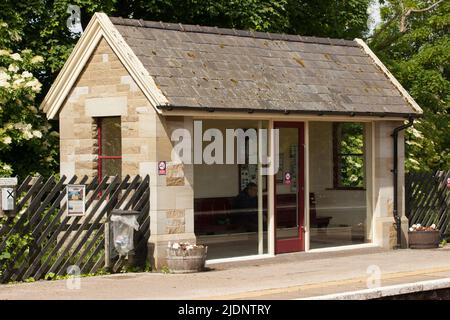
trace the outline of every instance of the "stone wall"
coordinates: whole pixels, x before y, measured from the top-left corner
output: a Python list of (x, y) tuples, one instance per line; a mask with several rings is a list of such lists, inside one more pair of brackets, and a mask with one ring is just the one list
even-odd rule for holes
[[(375, 131), (374, 148), (375, 156), (374, 191), (374, 222), (375, 226), (374, 235), (375, 243), (386, 248), (392, 248), (396, 246), (397, 242), (397, 238), (393, 211), (393, 139), (391, 135), (394, 129), (402, 124), (402, 122), (386, 121), (378, 121), (373, 123), (375, 124)], [(404, 134), (400, 131), (398, 143), (398, 166), (399, 170), (398, 175), (398, 211), (402, 217), (402, 246), (407, 247), (407, 239), (408, 221), (405, 215), (404, 208)]]
[[(194, 225), (194, 212), (193, 208), (194, 200), (194, 196), (193, 165), (189, 165), (172, 162), (171, 157), (172, 149), (174, 144), (170, 139), (172, 131), (178, 128), (184, 128), (188, 130), (192, 133), (193, 127), (193, 122), (192, 118), (186, 117), (167, 117), (162, 119), (157, 123), (158, 131), (158, 137), (156, 155), (158, 161), (167, 161), (167, 175), (159, 175), (155, 170), (151, 180), (151, 198), (150, 203), (151, 235), (149, 241), (149, 251), (153, 253), (153, 265), (160, 267), (166, 264), (165, 256), (168, 243), (176, 241), (188, 241), (195, 244)], [(157, 162), (153, 166), (157, 168)]]
[[(63, 106), (59, 115), (60, 125), (60, 151), (61, 173), (68, 176), (79, 175), (87, 175), (92, 178), (97, 175), (97, 155), (98, 151), (96, 117), (121, 116), (122, 150), (122, 175), (150, 175), (150, 198), (151, 234), (149, 242), (150, 259), (156, 267), (165, 264), (165, 249), (169, 241), (195, 241), (193, 221), (193, 168), (171, 162), (172, 143), (170, 139), (172, 129), (187, 126), (189, 129), (192, 125), (192, 118), (163, 118), (158, 114), (105, 40), (103, 38), (98, 45), (76, 82)], [(159, 176), (157, 170), (157, 161), (168, 161), (167, 175)]]
[(154, 151), (148, 146), (148, 139), (155, 136), (150, 122), (155, 119), (155, 111), (105, 40), (101, 40), (76, 82), (63, 106), (59, 116), (60, 128), (61, 173), (70, 176), (74, 174), (94, 177), (97, 173), (97, 129), (95, 117), (114, 116), (121, 116), (122, 128), (122, 170), (123, 174), (135, 175), (140, 173), (140, 163), (155, 158)]

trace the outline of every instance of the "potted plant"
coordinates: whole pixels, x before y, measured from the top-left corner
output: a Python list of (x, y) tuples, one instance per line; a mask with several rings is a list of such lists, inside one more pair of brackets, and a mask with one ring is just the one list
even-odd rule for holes
[(439, 230), (437, 229), (435, 223), (428, 227), (425, 227), (420, 224), (415, 224), (410, 227), (408, 234), (409, 238), (409, 247), (413, 249), (422, 249), (437, 248), (439, 247), (440, 235)]
[(167, 260), (168, 268), (171, 273), (186, 273), (199, 272), (204, 270), (207, 252), (207, 246), (203, 245), (191, 244), (187, 242), (178, 242), (174, 243), (169, 243), (167, 250)]

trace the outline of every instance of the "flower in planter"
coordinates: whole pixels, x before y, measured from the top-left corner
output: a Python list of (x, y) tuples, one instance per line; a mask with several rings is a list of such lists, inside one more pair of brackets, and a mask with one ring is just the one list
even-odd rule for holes
[(427, 227), (423, 226), (420, 224), (413, 224), (409, 229), (409, 231), (413, 232), (416, 231), (435, 231), (439, 230), (437, 229), (435, 224), (430, 225), (432, 226)]
[(175, 242), (173, 243), (169, 242), (168, 247), (168, 248), (178, 250), (178, 249), (185, 250), (191, 250), (200, 248), (204, 248), (204, 245), (192, 244), (191, 244), (188, 242)]
[[(180, 247), (181, 246), (177, 243), (174, 243), (171, 247), (174, 249), (179, 249)], [(169, 242), (169, 246), (170, 248), (170, 244)]]

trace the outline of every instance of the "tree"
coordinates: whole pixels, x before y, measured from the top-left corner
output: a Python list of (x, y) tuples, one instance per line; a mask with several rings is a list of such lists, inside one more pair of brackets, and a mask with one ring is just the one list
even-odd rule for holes
[(13, 30), (9, 30), (6, 23), (0, 21), (0, 153), (0, 175), (10, 175), (14, 173), (22, 176), (39, 171), (40, 173), (52, 172), (57, 163), (53, 146), (57, 141), (57, 134), (51, 131), (51, 127), (39, 112), (35, 104), (36, 95), (41, 91), (42, 85), (32, 72), (40, 72), (44, 61), (41, 56), (33, 55), (32, 51), (27, 49), (17, 52), (13, 52), (7, 47), (20, 39), (18, 33)]
[[(17, 92), (23, 105), (31, 105), (37, 108), (71, 52), (80, 35), (71, 31), (67, 25), (69, 4), (79, 6), (81, 10), (81, 21), (84, 28), (95, 12), (102, 11), (113, 16), (171, 22), (214, 26), (272, 32), (298, 33), (303, 35), (351, 38), (364, 36), (367, 26), (367, 8), (370, 0), (325, 0), (321, 1), (311, 0), (122, 0), (30, 0), (23, 2), (12, 0), (1, 0), (0, 5), (0, 20), (8, 24), (9, 36), (2, 39), (2, 49), (9, 53), (1, 58), (5, 78), (17, 76), (8, 71), (12, 52), (23, 55), (18, 72), (31, 71), (42, 85), (42, 89), (29, 96), (23, 93)], [(12, 165), (12, 172), (24, 175), (29, 167), (31, 172), (50, 173), (55, 167), (53, 162), (57, 155), (57, 146), (52, 139), (47, 140), (49, 150), (43, 152), (33, 141), (37, 141), (35, 137), (28, 140), (12, 140), (11, 144), (2, 148), (1, 161)], [(25, 123), (32, 124), (32, 128), (49, 125), (40, 111), (35, 112), (36, 123), (31, 123), (30, 113), (21, 107)], [(33, 161), (45, 154), (53, 156), (49, 166), (41, 162), (42, 170), (38, 170), (37, 165), (40, 161)], [(14, 93), (2, 88), (5, 102), (11, 105), (5, 109), (12, 108)], [(31, 64), (27, 57), (33, 54), (43, 57), (43, 61), (39, 66)], [(9, 121), (17, 120), (6, 118), (10, 120), (2, 120), (4, 125)], [(23, 152), (31, 156), (23, 158)], [(52, 126), (57, 129), (57, 122)], [(5, 108), (2, 101), (0, 107)]]
[(361, 38), (365, 36), (368, 30), (368, 23), (369, 15), (368, 10), (371, 0), (348, 0), (344, 1), (332, 0), (309, 1), (299, 0), (289, 0), (287, 9), (289, 20), (289, 27), (287, 31), (291, 33), (309, 36), (315, 36), (353, 39), (357, 37)]
[(406, 164), (408, 170), (450, 170), (450, 118), (449, 114), (450, 96), (450, 1), (389, 0), (385, 2), (381, 12), (384, 23), (376, 30), (369, 44), (372, 48), (417, 102), (424, 109), (424, 118), (416, 121), (416, 125), (407, 131), (407, 157)]

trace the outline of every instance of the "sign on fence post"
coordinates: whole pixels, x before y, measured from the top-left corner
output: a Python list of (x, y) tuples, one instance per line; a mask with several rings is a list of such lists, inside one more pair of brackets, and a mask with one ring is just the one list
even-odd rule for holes
[(67, 185), (67, 194), (66, 196), (67, 200), (68, 216), (83, 216), (85, 213), (85, 185)]
[(1, 198), (0, 217), (6, 215), (11, 216), (15, 213), (16, 191), (18, 181), (17, 177), (9, 177), (7, 178), (0, 178), (0, 196)]

